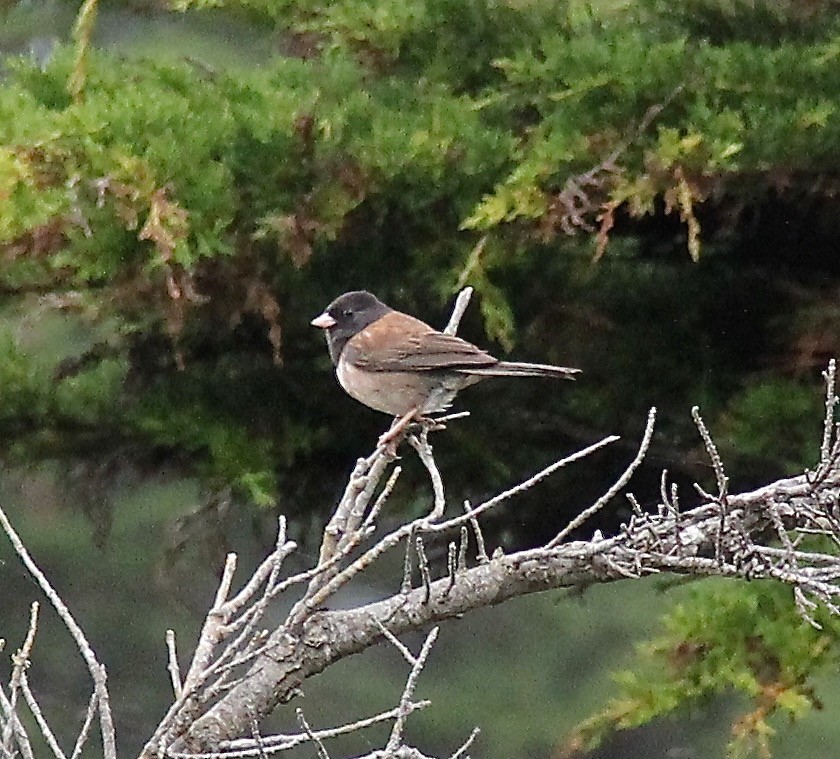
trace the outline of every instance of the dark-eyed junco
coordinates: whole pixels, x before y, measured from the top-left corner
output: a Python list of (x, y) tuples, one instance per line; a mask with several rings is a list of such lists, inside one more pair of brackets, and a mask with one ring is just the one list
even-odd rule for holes
[(460, 390), (489, 376), (525, 376), (573, 379), (578, 369), (539, 364), (502, 361), (461, 338), (437, 331), (423, 321), (390, 308), (367, 291), (353, 291), (339, 296), (311, 324), (324, 330), (339, 383), (349, 395), (371, 408), (397, 417), (422, 416), (446, 410)]

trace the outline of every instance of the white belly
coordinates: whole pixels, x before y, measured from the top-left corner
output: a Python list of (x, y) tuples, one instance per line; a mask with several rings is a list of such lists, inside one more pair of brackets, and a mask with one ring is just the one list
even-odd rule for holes
[(447, 383), (439, 374), (406, 372), (382, 372), (378, 373), (362, 370), (346, 362), (339, 361), (336, 373), (340, 384), (349, 395), (369, 407), (394, 416), (402, 416), (412, 411), (416, 411), (423, 415), (436, 413), (444, 410), (450, 406), (457, 392), (467, 384), (471, 384), (480, 378), (450, 377)]

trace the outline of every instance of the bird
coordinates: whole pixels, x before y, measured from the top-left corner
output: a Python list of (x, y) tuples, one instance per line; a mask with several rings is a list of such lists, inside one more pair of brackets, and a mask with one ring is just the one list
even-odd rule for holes
[(466, 340), (437, 330), (421, 320), (391, 308), (368, 291), (351, 291), (340, 295), (310, 324), (324, 330), (329, 353), (340, 385), (350, 396), (370, 408), (405, 420), (426, 419), (449, 408), (458, 392), (488, 377), (541, 377), (574, 379), (579, 369), (542, 364), (500, 360)]

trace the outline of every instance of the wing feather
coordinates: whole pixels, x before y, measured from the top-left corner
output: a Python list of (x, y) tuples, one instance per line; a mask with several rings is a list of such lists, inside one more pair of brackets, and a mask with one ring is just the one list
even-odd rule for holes
[[(372, 371), (390, 372), (411, 371), (430, 371), (449, 369), (489, 367), (499, 362), (495, 357), (459, 337), (438, 332), (423, 322), (403, 314), (399, 314), (402, 321), (399, 330), (394, 329), (390, 314), (359, 333), (346, 347), (346, 357), (354, 366)], [(388, 340), (383, 340), (381, 332), (388, 330)]]

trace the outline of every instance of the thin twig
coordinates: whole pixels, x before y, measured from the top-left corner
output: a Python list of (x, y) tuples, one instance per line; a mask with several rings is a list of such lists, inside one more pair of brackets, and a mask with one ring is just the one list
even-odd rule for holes
[(279, 564), (296, 548), (296, 544), (286, 540), (287, 528), (286, 518), (281, 515), (278, 519), (278, 527), (274, 550), (266, 558), (255, 571), (239, 592), (227, 602), (227, 615), (231, 616), (248, 603), (256, 595), (259, 590), (269, 579), (272, 575), (276, 575), (279, 569)]
[(391, 494), (402, 472), (402, 467), (396, 466), (393, 470), (386, 483), (370, 510), (363, 523), (363, 527), (374, 523), (379, 513)]
[(467, 308), (473, 293), (473, 288), (468, 286), (461, 290), (458, 296), (449, 320), (446, 326), (443, 330), (444, 334), (451, 335), (455, 335), (458, 329), (461, 320)]
[(404, 557), (403, 576), (401, 587), (401, 595), (406, 596), (410, 591), (412, 587), (412, 554), (415, 534), (409, 533), (406, 537), (406, 545)]
[(820, 450), (820, 469), (830, 466), (832, 439), (834, 432), (834, 418), (835, 408), (838, 402), (838, 398), (835, 392), (836, 382), (836, 361), (833, 357), (829, 362), (827, 369), (823, 374), (826, 386), (825, 409), (823, 428), (823, 433)]
[(222, 574), (216, 592), (213, 604), (205, 619), (191, 663), (183, 682), (182, 697), (194, 692), (203, 679), (203, 674), (212, 660), (214, 650), (221, 638), (220, 628), (229, 620), (224, 607), (230, 591), (237, 563), (237, 555), (231, 552), (227, 554)]
[(180, 671), (177, 656), (175, 634), (174, 630), (168, 629), (165, 637), (168, 655), (168, 669), (175, 698), (179, 698), (182, 692), (182, 685)]
[[(486, 551), (484, 536), (477, 518), (472, 516), (469, 521), (476, 539), (477, 548), (476, 549), (476, 559), (480, 565), (489, 563), (489, 558)], [(470, 514), (472, 510), (470, 502), (467, 500), (464, 501), (464, 509), (465, 513)]]
[[(167, 755), (173, 759), (242, 759), (285, 751), (311, 741), (310, 737), (305, 733), (298, 734), (278, 734), (260, 737), (259, 745), (251, 738), (242, 738), (221, 742), (219, 752), (189, 753), (172, 752)], [(395, 707), (390, 710), (337, 727), (310, 731), (322, 741), (361, 730), (371, 726), (396, 719), (400, 712), (400, 707)], [(427, 700), (410, 703), (411, 712), (429, 707), (431, 702)]]
[[(30, 607), (30, 617), (28, 629), (22, 646), (12, 657), (13, 666), (9, 686), (9, 697), (10, 711), (12, 715), (17, 715), (17, 700), (20, 689), (20, 684), (26, 669), (29, 667), (31, 654), (37, 629), (39, 606), (38, 601), (33, 601)], [(15, 734), (14, 728), (15, 720), (9, 720), (6, 725), (2, 745), (4, 754), (11, 755), (12, 751), (12, 740)]]
[(555, 462), (541, 470), (531, 477), (476, 506), (461, 516), (452, 518), (437, 525), (428, 525), (424, 526), (425, 531), (434, 532), (445, 531), (468, 522), (501, 503), (525, 491), (530, 489), (555, 472), (564, 467), (588, 456), (600, 449), (620, 439), (618, 435), (610, 435), (599, 441)]
[(302, 709), (298, 707), (296, 710), (296, 716), (299, 724), (307, 736), (317, 747), (319, 759), (330, 759), (329, 755), (322, 740), (312, 730), (305, 718)]
[(410, 706), (417, 681), (439, 632), (439, 628), (435, 627), (428, 634), (416, 658), (406, 682), (400, 702), (398, 716), (394, 724), (385, 748), (386, 752), (395, 752), (401, 743), (406, 721), (411, 712)]
[(105, 669), (98, 661), (80, 626), (76, 622), (69, 610), (30, 555), (8, 518), (4, 510), (0, 507), (0, 525), (11, 542), (14, 549), (30, 574), (36, 581), (56, 611), (73, 638), (86, 664), (96, 690), (103, 750), (105, 759), (116, 759), (116, 740), (112, 714), (110, 710)]
[(583, 511), (564, 528), (550, 541), (546, 544), (546, 548), (553, 548), (560, 544), (570, 533), (581, 526), (604, 507), (608, 502), (624, 488), (643, 461), (650, 446), (655, 425), (656, 413), (656, 408), (652, 407), (649, 412), (643, 437), (636, 455), (615, 483), (594, 504)]
[(695, 406), (691, 410), (692, 417), (703, 441), (706, 450), (712, 464), (718, 488), (718, 494), (715, 500), (720, 506), (720, 515), (715, 546), (715, 552), (719, 561), (723, 561), (723, 536), (727, 528), (727, 518), (729, 509), (728, 502), (728, 478), (725, 472), (723, 462), (708, 430), (699, 412), (699, 407)]
[(444, 595), (451, 593), (457, 578), (457, 548), (455, 542), (451, 542), (448, 544), (447, 565), (447, 570), (449, 582)]
[(691, 410), (692, 417), (703, 441), (706, 450), (712, 464), (718, 488), (718, 498), (725, 501), (728, 489), (728, 477), (726, 476), (722, 460), (705, 423), (700, 415), (698, 406), (694, 406)]
[(468, 759), (466, 753), (477, 737), (480, 733), (480, 728), (475, 727), (467, 739), (458, 750), (449, 757), (449, 759)]
[(456, 571), (463, 572), (467, 567), (467, 555), (469, 543), (469, 531), (465, 525), (462, 525), (460, 529), (459, 541), (458, 545), (459, 547)]
[(71, 757), (71, 759), (78, 759), (80, 756), (89, 735), (97, 709), (97, 703), (98, 695), (95, 689), (91, 694), (81, 729), (77, 737)]
[[(0, 688), (0, 709), (5, 719), (4, 731), (11, 727), (13, 734), (14, 740), (23, 758), (24, 759), (34, 759), (34, 755), (28, 735), (18, 716), (12, 709), (10, 702), (2, 688)], [(0, 754), (4, 757), (13, 755), (11, 748), (7, 750), (4, 746), (0, 746)], [(4, 720), (0, 720), (1, 725)]]
[(66, 756), (60, 747), (57, 740), (41, 710), (39, 705), (29, 685), (25, 671), (21, 674), (20, 689), (29, 709), (36, 721), (47, 746), (57, 759), (66, 759)]
[(415, 549), (418, 559), (418, 565), (421, 575), (425, 591), (423, 603), (428, 605), (431, 595), (431, 579), (429, 565), (425, 552), (425, 548), (422, 537), (418, 535), (415, 539)]
[(413, 435), (408, 438), (409, 444), (416, 450), (421, 461), (427, 470), (430, 476), (434, 497), (434, 507), (427, 519), (433, 521), (438, 520), (443, 516), (446, 506), (443, 481), (434, 459), (431, 445), (428, 441), (428, 431), (424, 430), (419, 439)]
[(372, 618), (374, 622), (386, 638), (401, 654), (412, 667), (416, 662), (416, 658), (406, 646), (376, 617), (372, 615)]

